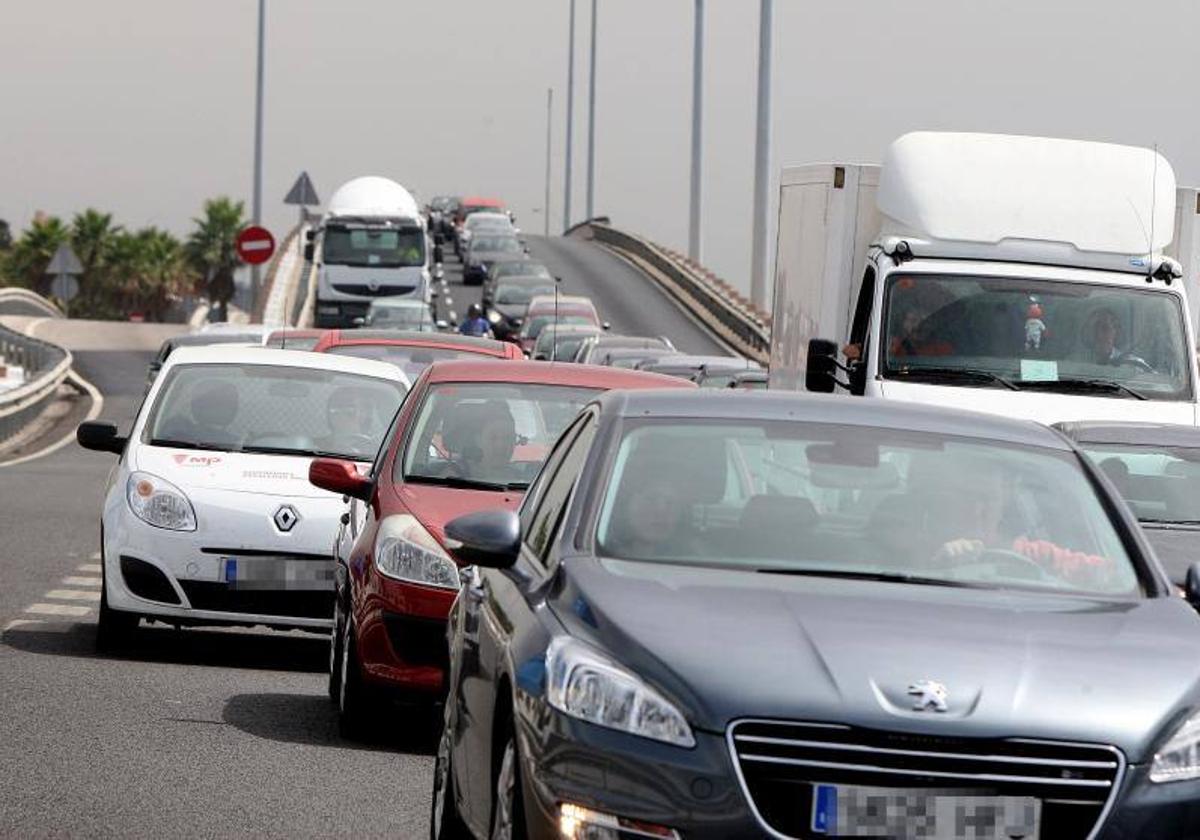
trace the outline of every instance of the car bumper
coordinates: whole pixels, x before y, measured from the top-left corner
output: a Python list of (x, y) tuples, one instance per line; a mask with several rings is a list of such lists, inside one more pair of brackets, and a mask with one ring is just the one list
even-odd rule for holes
[(1097, 840), (1165, 840), (1169, 838), (1200, 837), (1200, 780), (1157, 784), (1148, 781), (1146, 766), (1129, 766), (1124, 783), (1111, 812), (1097, 835)]
[(377, 687), (427, 694), (439, 694), (444, 691), (448, 662), (446, 621), (457, 591), (412, 584), (387, 578), (376, 572), (369, 583), (367, 595), (363, 600), (363, 614), (356, 617), (358, 649), (365, 679)]

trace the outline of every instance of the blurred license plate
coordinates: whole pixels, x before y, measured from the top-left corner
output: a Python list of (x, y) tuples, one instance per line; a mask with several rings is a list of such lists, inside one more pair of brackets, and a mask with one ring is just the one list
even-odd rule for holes
[(237, 557), (227, 556), (221, 558), (222, 579), (234, 589), (311, 590), (321, 591), (333, 588), (333, 563), (326, 559), (299, 559), (270, 556)]
[(816, 784), (813, 788), (811, 831), (831, 837), (866, 837), (908, 840), (1034, 840), (1039, 836), (1041, 802), (1037, 798), (1008, 796), (977, 796), (961, 791), (943, 791), (927, 789), (904, 789), (824, 784)]

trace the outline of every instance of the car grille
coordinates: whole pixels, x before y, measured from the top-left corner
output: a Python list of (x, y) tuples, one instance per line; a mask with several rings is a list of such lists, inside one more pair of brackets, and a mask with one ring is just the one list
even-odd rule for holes
[(138, 558), (122, 555), (120, 559), (120, 572), (126, 586), (134, 595), (147, 600), (170, 604), (180, 604), (180, 599), (164, 573), (157, 567)]
[(810, 834), (813, 783), (882, 787), (951, 789), (976, 795), (1031, 796), (1042, 800), (1041, 837), (1087, 839), (1098, 825), (1119, 785), (1124, 768), (1123, 755), (1113, 747), (1063, 743), (1026, 739), (980, 739), (933, 736), (862, 729), (842, 725), (769, 721), (740, 721), (731, 726), (728, 739), (746, 792), (760, 821), (777, 835), (800, 838), (825, 836)]
[(226, 583), (205, 581), (179, 580), (180, 584), (193, 609), (223, 612), (262, 615), (291, 618), (328, 618), (333, 615), (334, 591), (237, 589)]
[(416, 285), (380, 285), (374, 289), (365, 284), (333, 284), (333, 289), (339, 293), (360, 296), (387, 296), (406, 295), (415, 291)]

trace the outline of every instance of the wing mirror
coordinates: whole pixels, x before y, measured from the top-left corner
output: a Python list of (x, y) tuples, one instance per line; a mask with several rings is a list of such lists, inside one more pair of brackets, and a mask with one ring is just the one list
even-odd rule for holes
[(465, 566), (474, 565), (487, 568), (506, 569), (515, 563), (519, 552), (520, 540), (520, 521), (516, 513), (505, 509), (479, 511), (461, 516), (451, 521), (445, 526), (446, 546), (459, 564)]
[(1185, 599), (1194, 607), (1200, 610), (1200, 561), (1192, 563), (1189, 567), (1186, 574), (1184, 592)]
[(445, 331), (449, 330), (451, 328), (451, 324), (447, 320), (439, 319), (435, 324), (438, 330)]
[(601, 324), (601, 329), (608, 332), (611, 328), (611, 324), (606, 321)]
[(313, 262), (315, 254), (315, 246), (313, 242), (309, 241), (304, 245), (304, 259), (308, 262)]
[(309, 480), (311, 484), (321, 489), (369, 502), (374, 492), (374, 482), (369, 478), (359, 473), (357, 466), (352, 462), (340, 459), (324, 458), (316, 458), (309, 465)]
[(805, 389), (811, 392), (824, 393), (833, 393), (837, 384), (835, 373), (838, 368), (837, 357), (838, 348), (835, 342), (826, 339), (814, 338), (809, 341), (805, 379)]
[(361, 327), (366, 325), (366, 317), (359, 316), (354, 318), (352, 322), (355, 327)]
[(76, 438), (80, 446), (89, 450), (107, 452), (120, 455), (124, 450), (128, 438), (119, 435), (115, 424), (97, 421), (89, 421), (80, 424), (77, 429)]

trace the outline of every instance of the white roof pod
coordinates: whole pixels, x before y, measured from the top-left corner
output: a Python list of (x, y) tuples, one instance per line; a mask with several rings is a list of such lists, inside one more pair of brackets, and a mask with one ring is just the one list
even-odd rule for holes
[(331, 216), (348, 216), (402, 218), (419, 221), (422, 217), (418, 204), (408, 190), (393, 180), (377, 176), (364, 176), (350, 180), (337, 189), (330, 199), (327, 214)]
[(881, 235), (927, 240), (928, 247), (914, 250), (942, 255), (1076, 264), (1127, 270), (1146, 270), (1148, 256), (1162, 254), (1173, 237), (1176, 189), (1174, 172), (1166, 158), (1149, 149), (1086, 141), (975, 133), (915, 132), (899, 137), (888, 149), (882, 167), (876, 202), (883, 216)]

